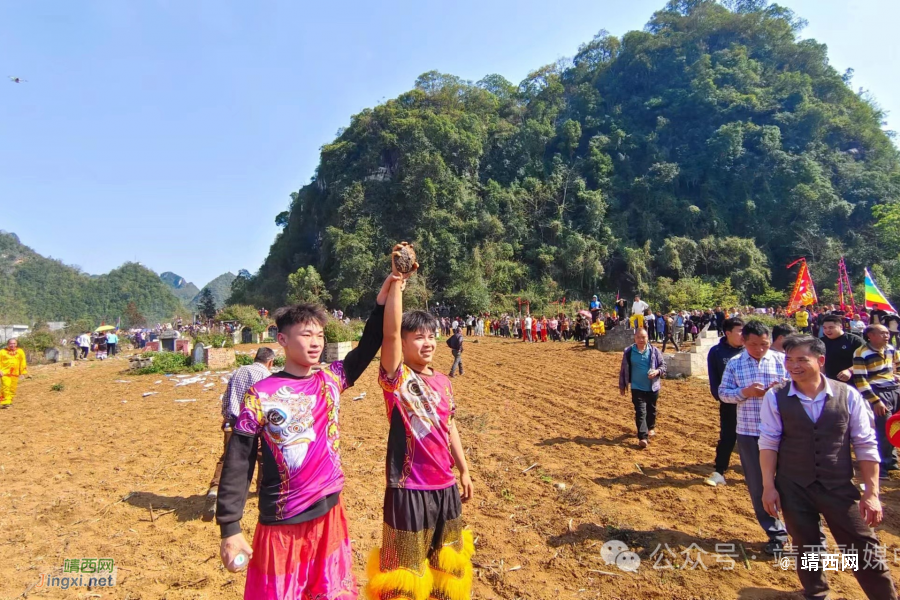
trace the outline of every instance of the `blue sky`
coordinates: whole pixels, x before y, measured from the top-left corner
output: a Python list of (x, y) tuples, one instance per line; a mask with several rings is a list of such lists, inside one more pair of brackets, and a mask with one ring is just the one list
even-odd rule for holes
[[(273, 217), (288, 206), (290, 193), (308, 182), (318, 162), (318, 151), (353, 114), (409, 89), (419, 74), (434, 69), (474, 80), (496, 72), (517, 83), (533, 69), (571, 55), (602, 28), (616, 35), (642, 27), (665, 0), (547, 0), (427, 2), (330, 2), (199, 0), (93, 0), (74, 2), (56, 0), (0, 1), (0, 178), (0, 229), (16, 232), (31, 248), (95, 274), (134, 259), (159, 272), (172, 270), (201, 286), (222, 272), (259, 268), (277, 232)], [(894, 27), (900, 20), (900, 3), (895, 0), (787, 0), (782, 3), (810, 22), (803, 35), (828, 44), (832, 64), (839, 70), (855, 68), (854, 86), (869, 89), (888, 115), (889, 129), (900, 129), (900, 48)], [(18, 86), (4, 79), (9, 74), (29, 81)]]

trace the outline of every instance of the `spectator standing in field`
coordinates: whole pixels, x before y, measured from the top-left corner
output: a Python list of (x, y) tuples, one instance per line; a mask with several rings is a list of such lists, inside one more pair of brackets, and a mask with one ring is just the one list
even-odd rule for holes
[(571, 324), (569, 319), (567, 316), (563, 316), (561, 326), (561, 330), (562, 336), (564, 341), (569, 341), (571, 332), (570, 330)]
[(666, 327), (666, 319), (660, 311), (657, 311), (655, 316), (656, 326), (656, 341), (658, 342), (663, 340), (667, 332)]
[(864, 399), (869, 402), (875, 416), (875, 429), (881, 461), (880, 468), (881, 478), (887, 478), (887, 471), (897, 470), (897, 460), (894, 449), (885, 433), (886, 420), (897, 410), (900, 399), (900, 384), (896, 378), (900, 368), (900, 358), (895, 348), (888, 342), (891, 332), (883, 325), (871, 325), (864, 330), (866, 345), (857, 349), (853, 358), (853, 382)]
[(724, 323), (727, 317), (724, 311), (720, 305), (714, 312), (715, 326), (718, 336), (721, 337), (724, 335)]
[(85, 332), (80, 335), (76, 338), (76, 344), (81, 352), (80, 358), (83, 360), (86, 360), (90, 349), (91, 344), (91, 340), (89, 334)]
[(805, 307), (800, 307), (794, 315), (795, 324), (799, 332), (806, 334), (810, 333), (810, 316)]
[(639, 295), (635, 295), (632, 307), (632, 315), (630, 319), (630, 324), (631, 328), (644, 328), (644, 319), (645, 311), (650, 307), (647, 303), (642, 301)]
[(615, 311), (617, 316), (617, 320), (621, 322), (626, 320), (627, 316), (627, 302), (624, 297), (620, 297), (616, 299), (615, 307)]
[(865, 322), (862, 319), (861, 315), (856, 314), (851, 318), (850, 327), (851, 333), (861, 337), (866, 326)]
[(707, 357), (710, 391), (718, 403), (720, 427), (719, 439), (716, 448), (714, 471), (706, 481), (710, 486), (727, 485), (724, 476), (730, 465), (730, 459), (737, 442), (737, 405), (720, 401), (719, 389), (726, 366), (729, 361), (743, 351), (743, 343), (742, 332), (744, 321), (738, 318), (725, 319), (723, 326), (723, 336), (717, 345), (709, 351)]
[(675, 313), (671, 313), (670, 315), (664, 318), (664, 334), (662, 352), (664, 353), (668, 342), (670, 342), (674, 345), (676, 352), (680, 351), (678, 342), (675, 338), (675, 333), (677, 330), (675, 324)]
[[(829, 568), (817, 560), (813, 568), (802, 558), (823, 552), (824, 539), (821, 532), (820, 517), (824, 518), (838, 546), (858, 555), (858, 567), (852, 571), (868, 599), (897, 600), (896, 592), (886, 561), (878, 558), (880, 543), (872, 528), (882, 521), (883, 515), (879, 497), (879, 454), (870, 411), (856, 389), (825, 377), (821, 371), (825, 363), (825, 346), (821, 340), (808, 336), (794, 336), (785, 341), (786, 365), (792, 380), (790, 385), (768, 391), (762, 403), (759, 447), (764, 489), (763, 505), (773, 519), (781, 513), (798, 554), (796, 568), (806, 598), (826, 598), (830, 591), (824, 572)], [(856, 456), (865, 490), (862, 496), (852, 480), (854, 476), (851, 445)]]
[(600, 314), (603, 308), (603, 304), (599, 300), (597, 295), (593, 295), (589, 305), (589, 309), (592, 317), (592, 322), (596, 321)]
[[(253, 364), (239, 367), (232, 376), (222, 397), (222, 409), (223, 452), (218, 462), (207, 493), (207, 505), (202, 519), (206, 521), (212, 520), (215, 514), (219, 485), (228, 444), (232, 436), (234, 426), (242, 407), (245, 396), (252, 386), (269, 376), (274, 362), (275, 353), (271, 348), (263, 347), (257, 350)], [(257, 449), (257, 463), (261, 464), (261, 458)], [(248, 475), (248, 487), (252, 478), (252, 470)], [(258, 483), (261, 478), (261, 472), (258, 476)]]
[(674, 332), (674, 341), (678, 344), (682, 344), (685, 338), (684, 333), (685, 318), (682, 312), (675, 312), (673, 320)]
[(27, 360), (24, 351), (18, 345), (17, 338), (10, 338), (7, 342), (6, 348), (0, 351), (0, 408), (6, 409), (10, 408), (17, 392), (18, 381), (20, 377), (28, 376)]
[(649, 438), (656, 435), (657, 403), (661, 386), (661, 379), (666, 373), (666, 364), (662, 353), (650, 344), (647, 331), (641, 328), (636, 328), (634, 336), (634, 344), (624, 352), (619, 375), (619, 388), (621, 396), (625, 396), (630, 385), (633, 405), (635, 409), (635, 420), (640, 449), (649, 445)]
[(787, 336), (793, 335), (797, 332), (792, 326), (788, 325), (778, 324), (773, 327), (772, 332), (772, 345), (771, 347), (772, 351), (784, 354), (783, 348), (783, 344)]
[(644, 316), (644, 325), (648, 333), (649, 341), (656, 341), (656, 320), (655, 316), (651, 310), (647, 309)]
[(864, 340), (853, 333), (844, 333), (842, 317), (835, 315), (827, 315), (823, 320), (822, 326), (824, 335), (823, 340), (825, 351), (825, 361), (823, 371), (826, 377), (846, 383), (851, 382), (853, 377), (854, 357), (857, 350), (865, 345)]
[(760, 413), (762, 398), (769, 389), (784, 382), (787, 377), (782, 355), (770, 350), (770, 330), (760, 322), (751, 320), (745, 323), (741, 332), (745, 350), (727, 362), (719, 389), (719, 401), (737, 405), (737, 444), (742, 467), (756, 518), (768, 538), (765, 551), (769, 556), (781, 551), (788, 540), (787, 533), (782, 522), (768, 514), (762, 502), (763, 483), (759, 457)]
[(525, 341), (529, 342), (533, 342), (532, 332), (533, 320), (530, 314), (527, 314), (524, 320), (524, 337)]
[(550, 319), (549, 323), (550, 331), (553, 341), (560, 341), (559, 321), (556, 316), (555, 316)]
[(548, 321), (545, 316), (542, 315), (540, 322), (541, 342), (548, 342)]
[(107, 344), (109, 356), (113, 357), (117, 355), (117, 350), (119, 338), (116, 332), (112, 331), (107, 334)]
[(471, 336), (473, 331), (473, 328), (474, 320), (473, 316), (469, 315), (466, 319), (466, 336)]
[(459, 376), (463, 376), (463, 365), (462, 361), (463, 343), (463, 337), (461, 331), (458, 327), (447, 341), (447, 345), (451, 350), (454, 359), (449, 372), (449, 377), (455, 377), (454, 372), (458, 369)]

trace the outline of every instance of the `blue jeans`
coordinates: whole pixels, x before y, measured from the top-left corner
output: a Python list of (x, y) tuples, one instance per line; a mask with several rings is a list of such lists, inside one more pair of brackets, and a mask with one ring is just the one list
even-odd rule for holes
[(771, 516), (767, 513), (762, 503), (763, 483), (759, 455), (758, 436), (739, 435), (737, 437), (738, 452), (755, 515), (758, 522), (768, 537), (770, 542), (779, 542), (785, 545), (788, 541), (788, 534), (782, 521)]

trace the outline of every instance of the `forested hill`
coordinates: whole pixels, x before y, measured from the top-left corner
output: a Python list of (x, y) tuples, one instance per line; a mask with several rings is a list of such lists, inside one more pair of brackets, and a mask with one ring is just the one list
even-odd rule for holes
[[(121, 316), (123, 326), (140, 325), (144, 322), (154, 324), (167, 321), (174, 315), (185, 310), (182, 305), (156, 273), (136, 263), (127, 263), (105, 275), (91, 276), (59, 261), (41, 256), (20, 242), (17, 235), (0, 231), (0, 323), (30, 324), (34, 322), (87, 320), (97, 324), (102, 320), (114, 324)], [(135, 310), (128, 310), (130, 302)]]
[(710, 0), (679, 0), (654, 14), (643, 31), (630, 31), (620, 38), (601, 32), (570, 60), (538, 69), (517, 86), (494, 74), (474, 84), (435, 71), (421, 76), (411, 91), (352, 117), (350, 124), (323, 148), (313, 181), (293, 195), (290, 210), (275, 218), (283, 228), (257, 275), (236, 281), (232, 300), (274, 307), (285, 300), (287, 276), (307, 264), (317, 268), (335, 304), (347, 308), (370, 303), (387, 267), (386, 251), (399, 239), (416, 242), (426, 286), (433, 300), (447, 300), (467, 309), (511, 306), (517, 296), (583, 297), (595, 291), (631, 293), (683, 281), (734, 288), (743, 300), (777, 297), (768, 286), (786, 287), (792, 274), (783, 267), (794, 258), (806, 255), (821, 286), (836, 280), (836, 260), (843, 253), (855, 277), (866, 263), (897, 282), (900, 238), (876, 226), (876, 216), (897, 211), (900, 189), (897, 149), (881, 128), (882, 114), (873, 102), (851, 89), (852, 72), (841, 74), (829, 65), (825, 44), (802, 37), (803, 22), (786, 9), (757, 0), (732, 0), (727, 7)]

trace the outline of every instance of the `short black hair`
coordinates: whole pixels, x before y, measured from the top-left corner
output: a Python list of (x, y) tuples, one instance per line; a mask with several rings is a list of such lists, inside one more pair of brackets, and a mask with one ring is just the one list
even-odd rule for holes
[(751, 320), (746, 322), (742, 331), (742, 338), (745, 340), (749, 339), (749, 335), (766, 336), (770, 335), (770, 329), (762, 321), (756, 320)]
[(826, 323), (835, 323), (839, 325), (843, 326), (843, 318), (839, 315), (830, 314), (825, 316), (821, 321), (823, 325)]
[(824, 342), (819, 338), (807, 335), (791, 335), (786, 338), (783, 344), (784, 352), (787, 353), (796, 348), (807, 348), (810, 353), (819, 356), (824, 356), (826, 352), (826, 348)]
[(438, 323), (437, 319), (431, 314), (422, 310), (412, 310), (403, 314), (401, 325), (401, 335), (405, 333), (426, 332), (434, 332), (437, 327)]
[(882, 324), (870, 324), (864, 329), (863, 333), (863, 337), (866, 342), (869, 342), (869, 335), (874, 331), (878, 330), (879, 327), (886, 328), (886, 326)]
[(283, 333), (292, 326), (298, 324), (306, 324), (315, 323), (324, 328), (328, 320), (328, 316), (323, 307), (319, 305), (307, 303), (303, 303), (280, 308), (275, 312), (274, 316), (278, 332)]
[(264, 364), (275, 359), (275, 352), (271, 349), (267, 347), (262, 347), (257, 350), (254, 360), (254, 362), (260, 363)]
[(785, 336), (790, 336), (797, 333), (796, 329), (792, 326), (788, 324), (778, 324), (773, 327), (772, 332), (772, 341), (776, 340), (780, 337)]
[(741, 318), (738, 317), (728, 318), (729, 319), (724, 320), (723, 325), (723, 330), (726, 332), (730, 332), (736, 327), (743, 327), (745, 323)]

